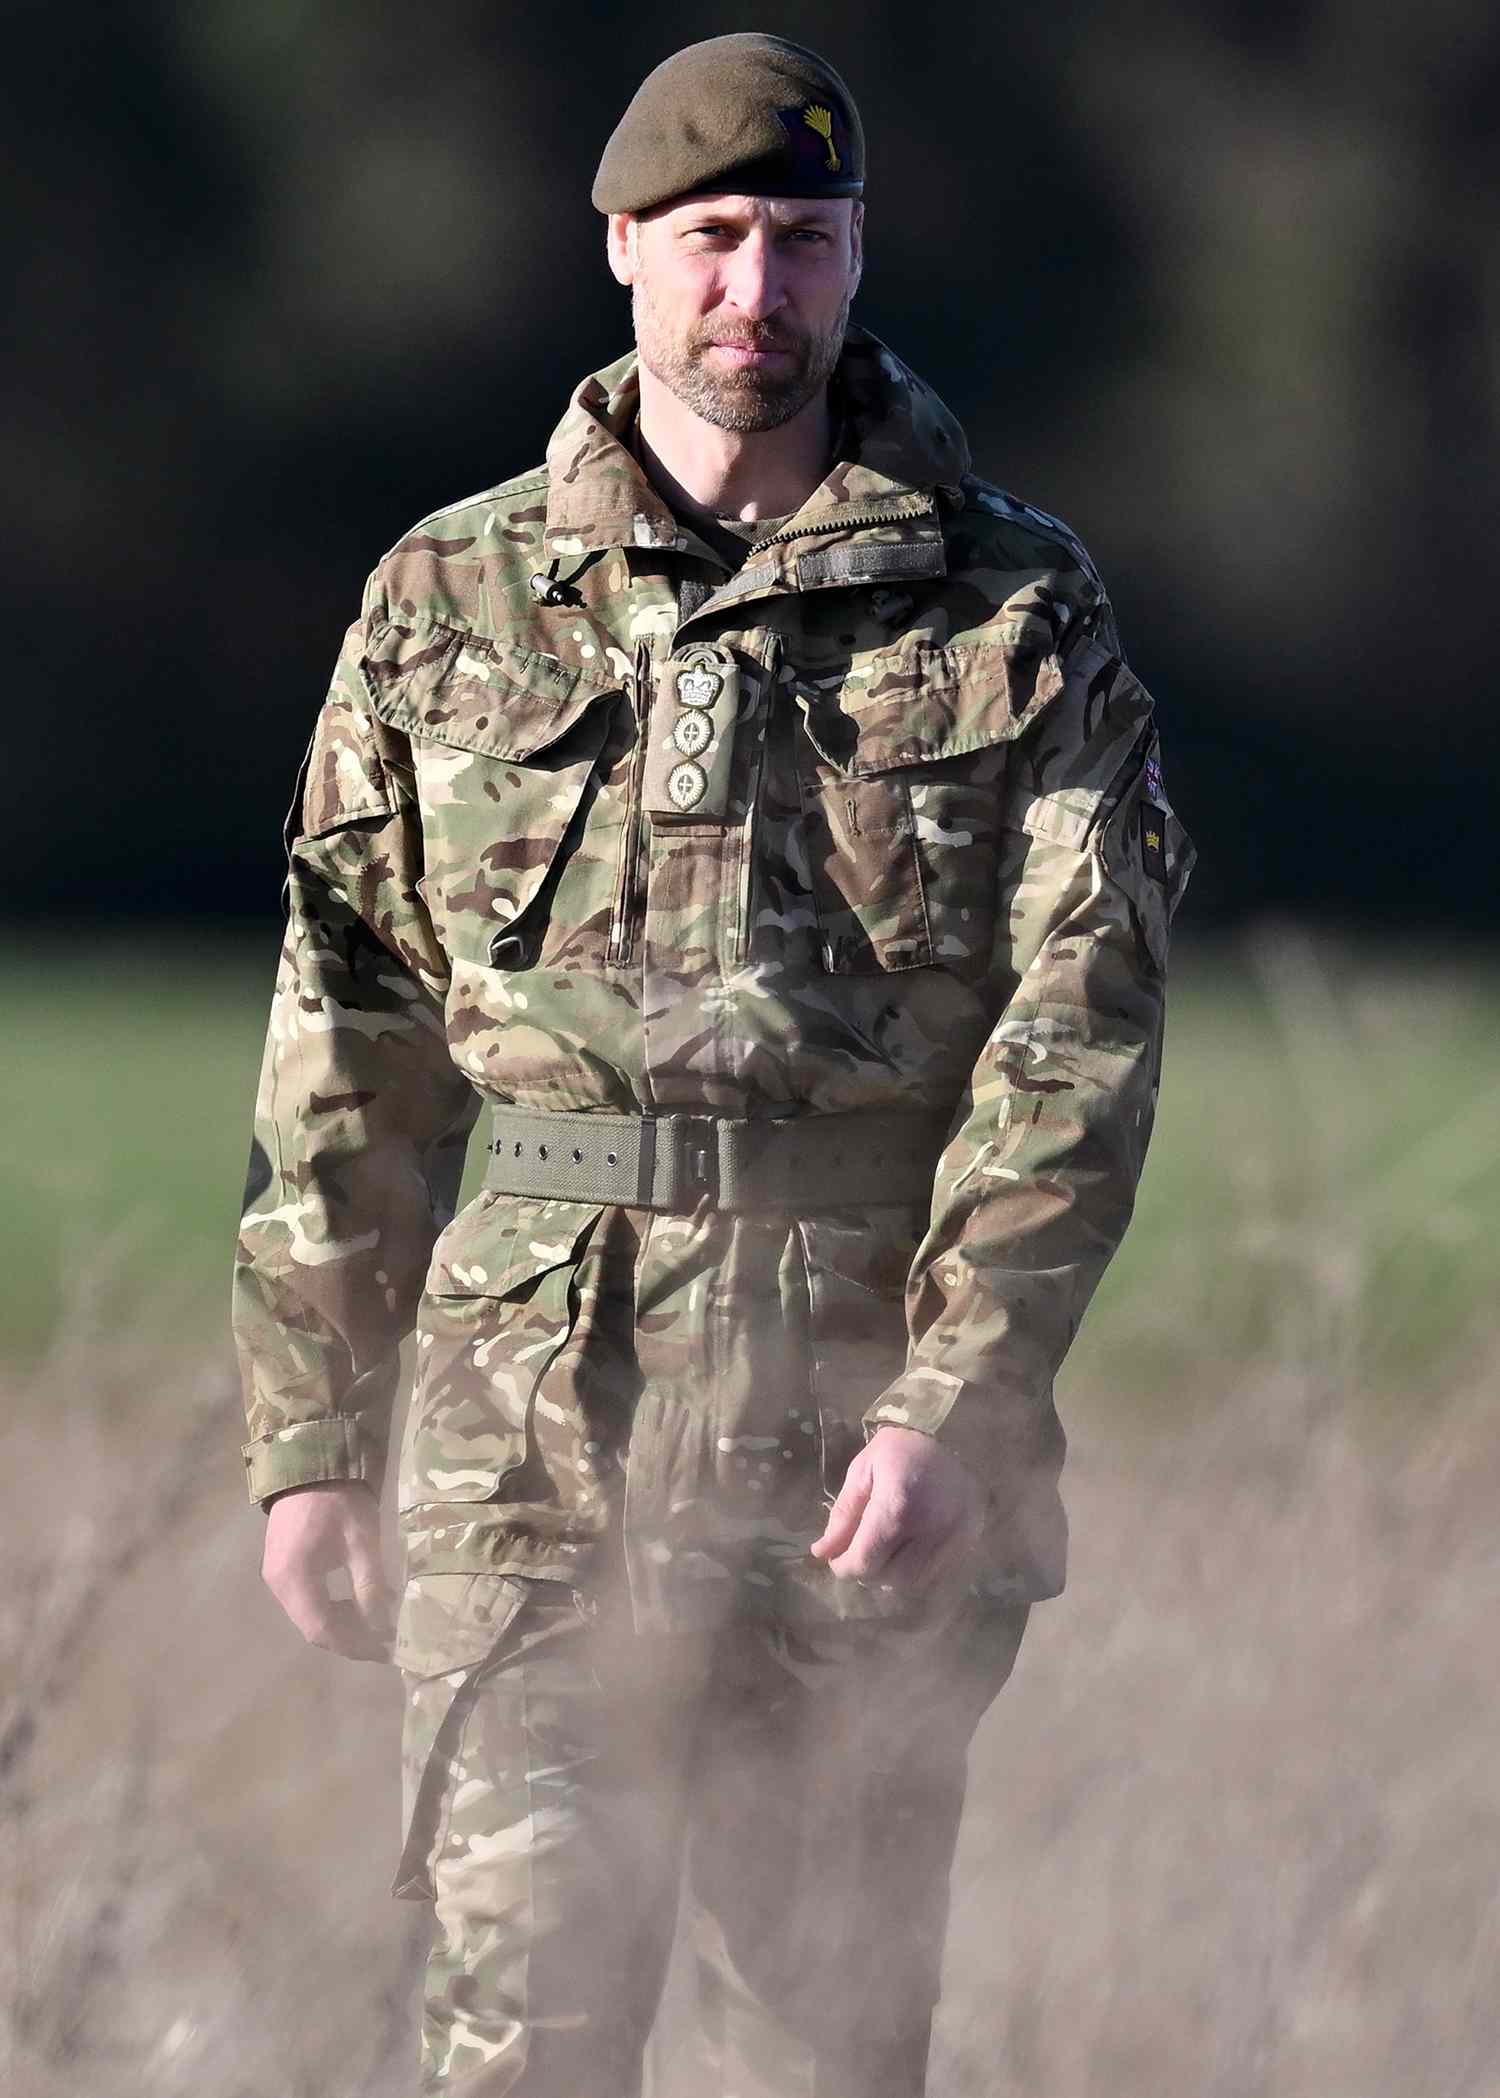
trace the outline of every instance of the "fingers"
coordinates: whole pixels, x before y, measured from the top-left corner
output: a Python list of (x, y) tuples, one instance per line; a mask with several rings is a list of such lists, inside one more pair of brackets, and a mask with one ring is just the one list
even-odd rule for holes
[(377, 1651), (364, 1658), (388, 1658), (393, 1644), (395, 1628), (395, 1595), (388, 1582), (373, 1540), (361, 1535), (352, 1541), (349, 1559), (349, 1576), (352, 1588), (352, 1603), (360, 1620), (364, 1637)]
[(875, 1497), (867, 1492), (857, 1526), (842, 1549), (835, 1547), (825, 1561), (837, 1576), (867, 1581), (878, 1574), (906, 1540), (904, 1503), (894, 1497)]
[(274, 1579), (267, 1582), (281, 1607), (306, 1642), (346, 1658), (368, 1660), (388, 1660), (391, 1646), (389, 1615), (380, 1596), (363, 1603), (354, 1593), (347, 1569), (285, 1569)]
[(273, 1503), (262, 1567), (263, 1579), (306, 1642), (350, 1659), (385, 1661), (392, 1655), (394, 1602), (379, 1556), (378, 1508), (362, 1488), (358, 1495), (308, 1494)]
[(381, 1618), (371, 1622), (352, 1602), (331, 1604), (328, 1619), (328, 1635), (316, 1642), (344, 1658), (381, 1663), (391, 1660), (394, 1633)]
[(267, 1578), (267, 1582), (281, 1607), (306, 1642), (337, 1651), (333, 1601), (326, 1592), (322, 1572), (284, 1571), (277, 1579)]
[(831, 1565), (838, 1556), (846, 1551), (856, 1536), (872, 1490), (872, 1472), (862, 1454), (850, 1465), (842, 1488), (829, 1513), (824, 1532), (810, 1547), (813, 1556)]
[(837, 1577), (885, 1587), (928, 1590), (944, 1583), (962, 1571), (983, 1524), (981, 1514), (954, 1506), (935, 1511), (901, 1481), (864, 1469), (856, 1478), (853, 1470), (831, 1514), (824, 1534), (811, 1549)]

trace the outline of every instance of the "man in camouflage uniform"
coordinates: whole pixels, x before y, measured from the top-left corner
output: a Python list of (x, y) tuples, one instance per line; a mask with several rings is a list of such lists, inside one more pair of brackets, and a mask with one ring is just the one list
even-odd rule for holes
[[(376, 568), (317, 723), (289, 826), (289, 921), (263, 1073), (236, 1289), (252, 1496), (269, 1507), (265, 1576), (307, 1637), (350, 1654), (385, 1654), (376, 1498), (402, 1339), (416, 1326), (416, 1377), (398, 1475), (407, 1570), (394, 1647), (407, 1684), (405, 1840), (394, 1891), (435, 1903), (421, 2088), (464, 2094), (634, 2092), (684, 1885), (700, 1991), (695, 2090), (757, 2098), (908, 2098), (922, 2090), (968, 1737), (1012, 1664), (1030, 1604), (1064, 1581), (1055, 1373), (1128, 1218), (1153, 1116), (1169, 924), (1193, 854), (1164, 796), (1150, 699), (1124, 663), (1099, 576), (1067, 528), (974, 475), (962, 432), (931, 390), (847, 315), (861, 260), (863, 136), (843, 81), (798, 46), (748, 35), (690, 47), (649, 76), (608, 146), (595, 188), (616, 275), (632, 289), (638, 350), (580, 384), (539, 469), (423, 521)], [(453, 1215), (469, 1131), (488, 1109), (486, 1189)]]

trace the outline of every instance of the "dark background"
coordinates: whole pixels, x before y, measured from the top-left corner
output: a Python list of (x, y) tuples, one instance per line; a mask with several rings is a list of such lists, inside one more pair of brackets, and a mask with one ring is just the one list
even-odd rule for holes
[(855, 313), (926, 376), (966, 423), (980, 471), (1071, 522), (1106, 573), (1134, 664), (1159, 698), (1172, 792), (1202, 851), (1186, 921), (1211, 932), (1272, 912), (1449, 939), (1491, 935), (1500, 276), (1494, 185), (1500, 18), (1488, 0), (1105, 6), (1072, 0), (1029, 11), (963, 4), (508, 9), (466, 0), (393, 8), (328, 0), (167, 0), (79, 10), (11, 1), (3, 24), (15, 271), (5, 418), (12, 917), (192, 921), (276, 915), (281, 814), (338, 643), (372, 563), (420, 514), (535, 464), (576, 380), (629, 346), (628, 300), (608, 276), (588, 187), (603, 141), (646, 69), (693, 36), (761, 26), (816, 44), (845, 72), (870, 135), (866, 279)]

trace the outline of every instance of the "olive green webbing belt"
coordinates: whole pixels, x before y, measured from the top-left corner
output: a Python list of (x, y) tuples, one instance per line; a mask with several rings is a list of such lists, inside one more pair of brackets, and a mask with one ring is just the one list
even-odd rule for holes
[(541, 1110), (495, 1107), (485, 1183), (493, 1191), (689, 1212), (707, 1195), (717, 1209), (748, 1212), (783, 1211), (810, 1213), (837, 1206), (924, 1202), (930, 1195), (935, 1166), (952, 1120), (951, 1111), (861, 1111), (749, 1120), (673, 1113), (658, 1116)]

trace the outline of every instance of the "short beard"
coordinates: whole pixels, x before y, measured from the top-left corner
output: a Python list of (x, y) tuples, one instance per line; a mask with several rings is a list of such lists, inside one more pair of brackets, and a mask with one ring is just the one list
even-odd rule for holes
[(792, 353), (791, 365), (775, 371), (747, 369), (715, 372), (702, 361), (711, 342), (722, 337), (722, 324), (698, 323), (683, 340), (675, 340), (654, 297), (647, 274), (638, 268), (631, 295), (639, 361), (681, 402), (708, 424), (730, 432), (753, 433), (777, 429), (795, 417), (826, 386), (842, 352), (854, 288), (852, 284), (826, 334), (796, 335), (778, 321), (739, 323), (731, 339), (743, 347), (784, 349)]

